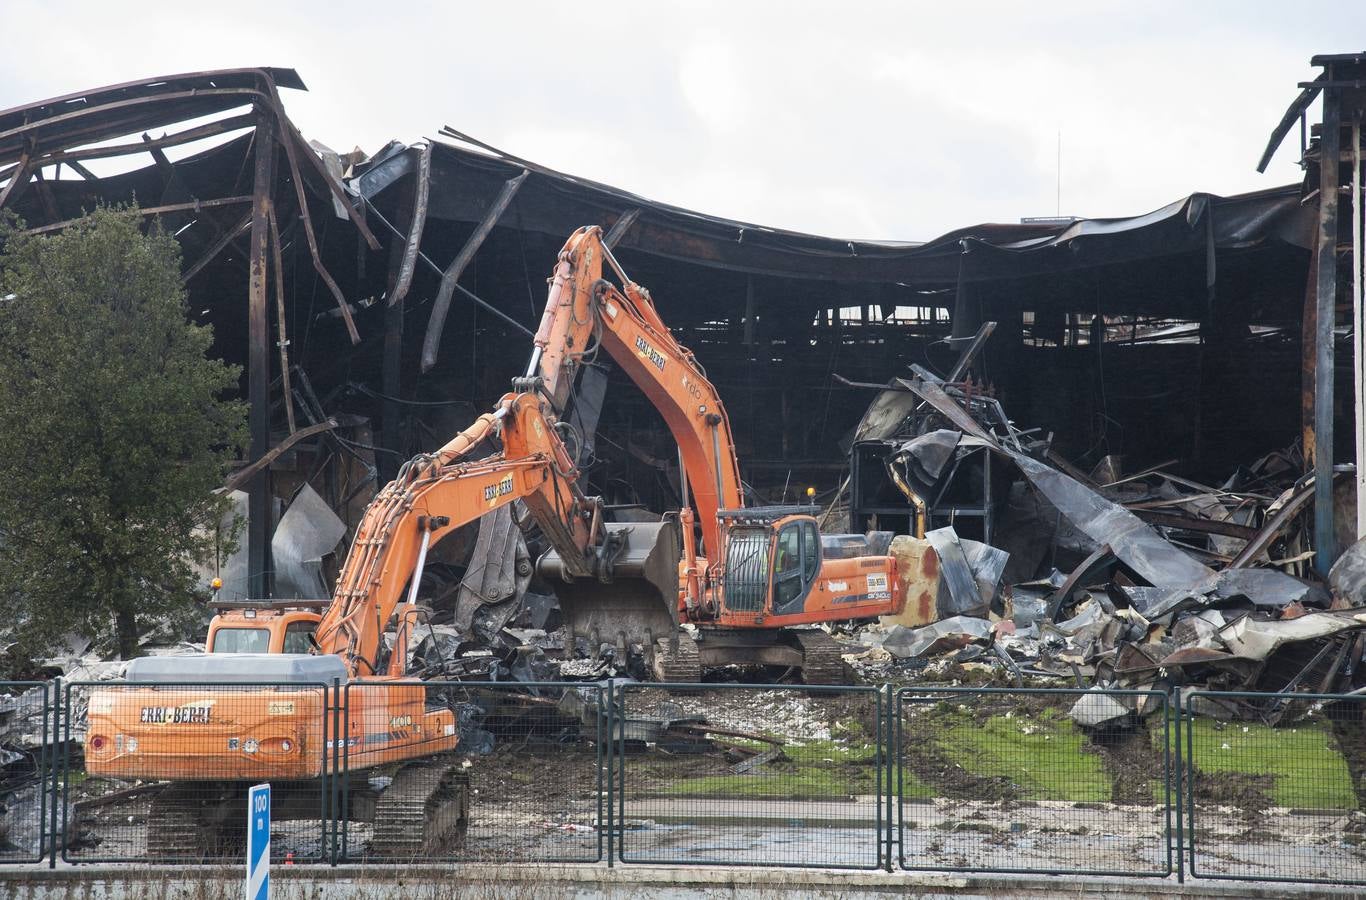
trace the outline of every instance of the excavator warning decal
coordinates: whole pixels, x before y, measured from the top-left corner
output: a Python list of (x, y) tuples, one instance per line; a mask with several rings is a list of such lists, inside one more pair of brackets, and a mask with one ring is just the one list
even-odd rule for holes
[(641, 337), (637, 336), (635, 340), (636, 347), (644, 358), (648, 359), (661, 373), (664, 369), (666, 360), (664, 356), (652, 347)]
[(511, 474), (507, 474), (496, 484), (489, 485), (484, 488), (483, 496), (486, 502), (491, 502), (498, 498), (512, 493), (514, 488), (513, 478)]

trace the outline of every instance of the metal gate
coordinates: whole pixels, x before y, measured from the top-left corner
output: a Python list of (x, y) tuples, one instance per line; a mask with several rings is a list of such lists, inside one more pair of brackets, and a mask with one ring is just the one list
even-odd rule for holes
[[(1165, 876), (1173, 871), (1172, 761), (1167, 696), (1159, 691), (949, 687), (916, 687), (897, 690), (893, 709), (896, 814), (894, 835), (900, 867), (911, 870), (1138, 876)], [(1098, 724), (1084, 730), (1073, 721), (1074, 714)]]
[(9, 749), (0, 750), (3, 760), (0, 770), (0, 796), (3, 800), (3, 814), (0, 818), (0, 863), (30, 863), (42, 860), (49, 851), (50, 813), (53, 808), (48, 774), (53, 750), (52, 733), (55, 701), (51, 684), (44, 682), (0, 681), (0, 711), (12, 731), (19, 734), (18, 746), (36, 746), (37, 750)]
[[(633, 684), (617, 685), (613, 699), (615, 859), (623, 863), (876, 869), (884, 864), (887, 788), (885, 718), (885, 693), (881, 688), (715, 684)], [(813, 699), (809, 706), (793, 702), (799, 694)]]
[(1366, 743), (1365, 697), (1357, 694), (1285, 694), (1191, 691), (1182, 698), (1183, 802), (1187, 819), (1189, 875), (1202, 879), (1251, 879), (1294, 883), (1366, 884), (1366, 812), (1360, 800), (1361, 762), (1366, 756), (1341, 750)]

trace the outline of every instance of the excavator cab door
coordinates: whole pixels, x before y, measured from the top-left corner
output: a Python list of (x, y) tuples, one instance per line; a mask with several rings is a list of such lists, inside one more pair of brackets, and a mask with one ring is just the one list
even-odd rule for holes
[(772, 615), (787, 615), (801, 612), (820, 569), (820, 541), (815, 521), (804, 517), (783, 525), (778, 531), (775, 543), (772, 602)]

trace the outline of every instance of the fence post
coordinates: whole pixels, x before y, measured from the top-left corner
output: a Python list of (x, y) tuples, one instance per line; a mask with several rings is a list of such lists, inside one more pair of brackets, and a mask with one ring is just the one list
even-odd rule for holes
[(613, 720), (615, 749), (616, 774), (615, 799), (616, 805), (614, 813), (613, 828), (616, 855), (625, 863), (624, 852), (625, 790), (626, 752), (625, 736), (627, 717), (627, 693), (626, 684), (614, 691), (614, 716), (618, 716)]
[(893, 814), (894, 784), (893, 775), (899, 763), (900, 752), (895, 736), (895, 724), (899, 713), (895, 706), (895, 695), (893, 686), (889, 683), (885, 683), (878, 695), (879, 706), (885, 706), (880, 717), (880, 724), (884, 732), (879, 743), (886, 748), (886, 759), (883, 772), (885, 779), (881, 789), (886, 798), (879, 798), (879, 802), (885, 804), (885, 815), (884, 832), (886, 839), (885, 871), (889, 873), (894, 872), (893, 851), (895, 836), (895, 822)]
[[(59, 741), (61, 722), (61, 700), (62, 694), (60, 676), (53, 680), (51, 703), (52, 725), (50, 746), (45, 754), (46, 774), (47, 784), (43, 791), (50, 793), (50, 809), (47, 814), (51, 844), (49, 851), (49, 868), (55, 868), (60, 839), (57, 829), (59, 800), (58, 793), (58, 778), (59, 768), (57, 761), (62, 745)], [(47, 717), (45, 709), (45, 726)]]
[(71, 716), (71, 685), (67, 684), (64, 691), (64, 696), (59, 713), (62, 729), (59, 734), (54, 734), (54, 738), (59, 740), (59, 751), (62, 759), (61, 806), (60, 833), (54, 828), (54, 843), (60, 843), (63, 848), (62, 852), (65, 859), (65, 843), (66, 833), (69, 825), (70, 787), (70, 748)]
[(1180, 753), (1182, 757), (1182, 827), (1183, 831), (1182, 854), (1188, 874), (1195, 878), (1195, 745), (1191, 736), (1192, 731), (1191, 724), (1191, 711), (1184, 701), (1176, 704), (1180, 707)]
[[(345, 811), (342, 807), (343, 787), (341, 783), (346, 780), (339, 768), (341, 732), (340, 722), (344, 704), (349, 702), (349, 696), (344, 699), (340, 679), (334, 678), (331, 703), (328, 710), (332, 717), (331, 760), (327, 758), (327, 742), (324, 743), (324, 773), (326, 778), (329, 768), (331, 776), (329, 810), (331, 814), (329, 825), (331, 830), (329, 861), (334, 868), (338, 863), (339, 845), (339, 834), (346, 831), (345, 825), (340, 820)], [(349, 681), (347, 686), (349, 695)]]
[[(599, 716), (600, 728), (604, 713), (606, 720), (606, 758), (604, 763), (606, 784), (605, 815), (604, 820), (603, 774), (600, 766), (598, 798), (599, 812), (599, 829), (605, 828), (607, 833), (607, 868), (614, 868), (614, 834), (616, 817), (613, 800), (615, 713), (614, 680), (609, 678), (606, 687), (606, 710), (603, 709), (603, 695), (599, 690)], [(600, 729), (599, 736), (599, 753), (603, 752), (604, 737)]]
[(1185, 883), (1185, 845), (1183, 788), (1185, 780), (1185, 755), (1182, 750), (1183, 716), (1181, 706), (1181, 694), (1179, 686), (1173, 688), (1170, 694), (1170, 703), (1169, 720), (1171, 724), (1168, 737), (1169, 745), (1168, 752), (1174, 756), (1169, 765), (1169, 770), (1172, 774), (1169, 780), (1169, 812), (1174, 805), (1175, 821), (1175, 835), (1176, 872), (1178, 883)]

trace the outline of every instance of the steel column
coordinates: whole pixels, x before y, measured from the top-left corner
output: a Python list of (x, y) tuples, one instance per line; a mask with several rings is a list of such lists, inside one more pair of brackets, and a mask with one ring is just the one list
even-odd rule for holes
[[(276, 147), (274, 114), (267, 108), (258, 106), (254, 150), (254, 173), (250, 241), (248, 389), (249, 459), (257, 460), (269, 452), (270, 438), (269, 390), (270, 365), (268, 302), (269, 288), (268, 274), (269, 224), (273, 209), (274, 161)], [(247, 481), (248, 505), (247, 549), (248, 553), (248, 597), (268, 598), (271, 590), (270, 536), (272, 529), (270, 470), (266, 467)]]
[(1353, 422), (1356, 470), (1356, 494), (1357, 508), (1355, 536), (1359, 539), (1366, 536), (1366, 367), (1363, 363), (1366, 349), (1366, 313), (1364, 309), (1363, 284), (1363, 206), (1362, 175), (1362, 129), (1360, 120), (1352, 124), (1352, 230), (1353, 362), (1355, 405)]
[(1317, 291), (1315, 332), (1314, 405), (1315, 443), (1313, 461), (1315, 475), (1314, 568), (1325, 577), (1337, 556), (1334, 537), (1332, 489), (1334, 450), (1334, 332), (1337, 277), (1336, 248), (1338, 232), (1338, 201), (1340, 146), (1340, 126), (1339, 91), (1333, 87), (1323, 91), (1323, 118), (1320, 141), (1319, 229), (1315, 263)]
[[(402, 412), (400, 400), (402, 392), (402, 350), (405, 309), (404, 295), (408, 287), (404, 282), (404, 272), (407, 271), (409, 283), (412, 275), (408, 252), (413, 245), (411, 232), (415, 225), (414, 202), (410, 199), (404, 199), (398, 213), (400, 227), (410, 232), (409, 240), (403, 241), (396, 239), (391, 241), (388, 281), (389, 301), (385, 308), (383, 356), (381, 365), (383, 401), (381, 419), (381, 446), (398, 454), (403, 452), (400, 424)], [(378, 454), (376, 460), (385, 481), (396, 476), (400, 458), (391, 454)]]

